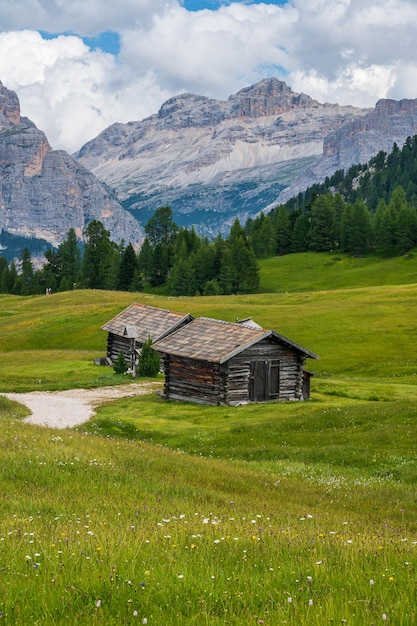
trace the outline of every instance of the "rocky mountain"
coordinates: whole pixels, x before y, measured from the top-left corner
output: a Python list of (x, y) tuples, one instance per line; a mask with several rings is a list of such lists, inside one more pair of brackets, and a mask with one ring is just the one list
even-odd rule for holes
[(346, 124), (354, 123), (367, 115), (368, 110), (334, 104), (321, 104), (307, 95), (294, 93), (284, 82), (272, 77), (242, 90), (224, 102), (190, 94), (181, 94), (165, 102), (157, 113), (141, 121), (112, 125), (84, 146), (74, 156), (78, 161), (115, 190), (122, 201), (143, 225), (157, 207), (171, 205), (176, 223), (195, 226), (201, 232), (211, 236), (226, 230), (237, 215), (243, 221), (249, 216), (257, 213), (277, 198), (279, 194), (297, 175), (316, 162), (323, 153), (323, 140)]
[(383, 99), (377, 102), (375, 108), (362, 117), (331, 132), (324, 139), (322, 157), (298, 176), (293, 181), (287, 188), (280, 193), (278, 201), (283, 202), (315, 183), (324, 181), (325, 177), (331, 175), (338, 170), (347, 170), (352, 164), (366, 163), (381, 150), (390, 153), (395, 142), (400, 148), (407, 138), (417, 134), (417, 99), (405, 99), (398, 101)]
[(29, 246), (36, 240), (42, 240), (41, 250), (49, 244), (56, 247), (65, 237), (69, 229), (73, 227), (81, 241), (84, 228), (91, 220), (99, 219), (110, 232), (113, 240), (139, 244), (144, 235), (137, 221), (123, 208), (109, 188), (66, 152), (52, 150), (44, 134), (28, 119), (20, 116), (20, 106), (18, 96), (0, 83), (0, 241), (2, 245), (1, 254), (7, 257), (7, 247), (15, 237), (24, 237)]

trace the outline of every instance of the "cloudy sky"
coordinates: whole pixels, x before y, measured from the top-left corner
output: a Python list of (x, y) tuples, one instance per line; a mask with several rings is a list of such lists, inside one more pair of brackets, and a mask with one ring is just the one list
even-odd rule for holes
[(183, 91), (225, 100), (241, 88), (274, 75), (283, 80), (297, 92), (304, 92), (322, 102), (373, 106), (379, 98), (417, 98), (417, 0), (36, 0), (0, 0), (0, 81), (19, 96), (22, 115), (29, 117), (47, 136), (53, 148), (62, 148), (72, 152), (113, 122), (139, 120), (157, 111), (166, 99)]

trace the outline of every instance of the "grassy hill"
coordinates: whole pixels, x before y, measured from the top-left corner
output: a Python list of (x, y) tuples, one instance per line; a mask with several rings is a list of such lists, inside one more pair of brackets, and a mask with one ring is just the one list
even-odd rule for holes
[(102, 406), (89, 424), (74, 430), (56, 431), (30, 426), (20, 421), (26, 410), (0, 397), (1, 430), (0, 610), (4, 624), (223, 624), (318, 625), (330, 623), (410, 625), (416, 623), (417, 512), (414, 493), (417, 480), (417, 360), (415, 352), (417, 288), (416, 257), (389, 260), (353, 259), (341, 256), (305, 254), (266, 260), (262, 267), (263, 294), (209, 298), (165, 298), (143, 294), (83, 291), (23, 298), (0, 296), (1, 337), (0, 391), (44, 390), (126, 383), (110, 369), (93, 365), (93, 358), (105, 355), (106, 334), (99, 327), (133, 301), (229, 320), (251, 316), (266, 328), (272, 328), (319, 354), (321, 360), (313, 362), (312, 401), (303, 403), (272, 403), (242, 407), (211, 407), (164, 401), (155, 395), (119, 400)]

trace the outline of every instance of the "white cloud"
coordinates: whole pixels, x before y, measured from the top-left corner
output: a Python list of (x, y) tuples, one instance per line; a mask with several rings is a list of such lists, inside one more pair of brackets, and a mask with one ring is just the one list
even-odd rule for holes
[(189, 12), (177, 6), (172, 6), (164, 14), (156, 15), (150, 29), (132, 29), (122, 33), (122, 50), (119, 59), (141, 71), (150, 66), (157, 68), (159, 79), (164, 86), (175, 93), (184, 90), (207, 94), (214, 97), (227, 97), (234, 91), (263, 77), (262, 65), (284, 65), (287, 61), (287, 55), (282, 49), (288, 27), (295, 18), (294, 11), (271, 5), (259, 5), (247, 6), (234, 3), (215, 12), (209, 11)]
[(66, 32), (73, 32), (85, 36), (92, 36), (109, 29), (117, 31), (134, 26), (147, 25), (151, 22), (155, 14), (164, 11), (166, 7), (172, 4), (177, 4), (175, 0), (22, 0), (14, 1), (2, 0), (0, 7), (0, 22), (2, 30), (18, 30), (22, 28), (33, 30), (41, 30), (53, 33)]
[[(415, 42), (417, 38), (417, 5), (414, 0), (320, 0), (293, 0), (284, 6), (236, 2), (215, 10), (186, 11), (177, 0), (24, 0), (17, 2), (0, 1), (0, 79), (5, 86), (16, 91), (20, 99), (22, 112), (44, 130), (53, 147), (73, 151), (113, 122), (139, 119), (156, 112), (164, 100), (184, 90), (217, 98), (225, 98), (245, 86), (272, 74), (284, 79), (297, 92), (302, 91), (321, 101), (371, 106), (381, 97), (417, 97)], [(109, 29), (119, 34), (121, 47), (118, 56), (90, 50), (82, 41), (81, 36), (93, 37)], [(78, 34), (45, 40), (35, 30), (51, 32), (73, 32)]]

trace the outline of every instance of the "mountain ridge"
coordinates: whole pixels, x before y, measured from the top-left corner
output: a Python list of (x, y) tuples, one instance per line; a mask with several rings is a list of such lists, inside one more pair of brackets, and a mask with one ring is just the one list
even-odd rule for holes
[[(245, 88), (221, 101), (191, 94), (181, 94), (166, 101), (157, 113), (139, 121), (112, 125), (82, 147), (74, 157), (117, 191), (118, 195), (138, 218), (165, 204), (170, 204), (176, 216), (191, 213), (191, 223), (202, 229), (211, 218), (214, 222), (214, 228), (226, 227), (234, 218), (256, 213), (272, 200), (294, 175), (300, 168), (297, 162), (306, 158), (309, 164), (320, 157), (324, 138), (329, 132), (365, 114), (369, 110), (335, 104), (321, 104), (306, 94), (297, 94), (282, 81), (272, 77)], [(200, 224), (194, 224), (199, 213), (201, 217)]]
[(407, 138), (417, 134), (417, 99), (403, 99), (398, 101), (390, 99), (380, 99), (373, 110), (369, 111), (365, 116), (330, 133), (325, 137), (323, 145), (323, 155), (317, 162), (307, 169), (279, 194), (278, 202), (284, 202), (317, 182), (323, 182), (326, 177), (339, 170), (347, 170), (351, 165), (366, 163), (380, 151), (391, 152), (394, 143), (401, 147)]
[(63, 241), (69, 229), (73, 227), (78, 237), (82, 242), (84, 229), (88, 222), (94, 219), (100, 220), (110, 232), (115, 241), (131, 241), (138, 247), (144, 233), (138, 223), (121, 205), (110, 188), (64, 151), (52, 149), (45, 135), (27, 117), (21, 117), (19, 100), (15, 92), (8, 90), (0, 81), (0, 233), (27, 238), (29, 243), (31, 239), (42, 240), (54, 247)]

